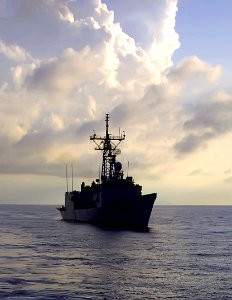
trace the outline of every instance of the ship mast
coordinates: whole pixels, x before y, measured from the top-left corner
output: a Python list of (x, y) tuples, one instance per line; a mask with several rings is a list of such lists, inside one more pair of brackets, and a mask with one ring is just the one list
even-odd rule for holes
[(106, 182), (111, 180), (116, 179), (122, 178), (123, 173), (121, 172), (121, 168), (117, 166), (119, 166), (116, 161), (116, 156), (121, 153), (120, 149), (117, 148), (121, 141), (125, 139), (125, 133), (121, 134), (117, 136), (112, 136), (109, 132), (109, 114), (106, 114), (106, 120), (105, 118), (106, 125), (106, 129), (105, 136), (99, 136), (94, 133), (91, 137), (90, 135), (90, 140), (94, 141), (96, 145), (95, 150), (99, 150), (102, 151), (102, 165), (101, 178), (102, 182)]

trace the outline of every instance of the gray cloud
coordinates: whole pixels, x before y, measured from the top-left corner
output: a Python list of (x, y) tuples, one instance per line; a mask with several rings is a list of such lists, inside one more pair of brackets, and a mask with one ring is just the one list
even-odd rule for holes
[(174, 146), (174, 148), (178, 153), (183, 154), (191, 153), (207, 143), (210, 140), (216, 138), (221, 135), (230, 132), (232, 129), (232, 97), (230, 100), (224, 101), (215, 100), (203, 102), (194, 105), (188, 106), (187, 112), (188, 114), (188, 120), (184, 121), (183, 128), (185, 135), (181, 141), (177, 142)]
[(26, 79), (24, 85), (28, 88), (33, 90), (35, 89), (39, 89), (45, 92), (64, 93), (68, 93), (78, 89), (81, 83), (85, 82), (92, 75), (96, 72), (97, 66), (99, 63), (99, 58), (95, 58), (93, 53), (91, 52), (90, 48), (86, 47), (82, 52), (77, 52), (72, 49), (66, 49), (59, 58), (54, 58), (43, 62), (36, 67)]
[(226, 174), (227, 174), (231, 173), (231, 169), (228, 169), (223, 172)]
[(232, 97), (230, 101), (220, 101), (204, 102), (192, 107), (192, 118), (188, 120), (184, 123), (184, 129), (209, 129), (218, 134), (222, 134), (227, 132), (231, 130), (232, 126)]
[(227, 184), (231, 184), (232, 182), (232, 176), (230, 177), (229, 177), (225, 179), (224, 178), (224, 182), (229, 183)]
[[(28, 51), (32, 56), (43, 59), (58, 55), (63, 50), (70, 47), (78, 51), (87, 46), (95, 47), (109, 39), (111, 35), (103, 26), (96, 26), (97, 23), (91, 13), (95, 13), (96, 18), (104, 20), (108, 15), (99, 9), (98, 14), (95, 10), (97, 4), (92, 1), (91, 10), (89, 13), (89, 17), (85, 16), (84, 11), (80, 14), (79, 5), (76, 0), (75, 2), (79, 12), (78, 19), (75, 19), (75, 11), (72, 11), (73, 8), (69, 1), (57, 0), (42, 0), (38, 1), (24, 0), (19, 0), (11, 1), (7, 0), (7, 6), (2, 9), (6, 12), (0, 20), (0, 35), (3, 42), (10, 45), (17, 43), (17, 45)], [(90, 10), (90, 4), (88, 7), (87, 3), (83, 2), (80, 6)]]
[(209, 132), (208, 134), (198, 135), (194, 134), (190, 134), (186, 136), (179, 142), (177, 142), (174, 146), (174, 148), (178, 153), (183, 154), (191, 153), (192, 152), (199, 148), (203, 143), (213, 137), (212, 136)]
[(208, 173), (202, 169), (195, 169), (189, 173), (188, 176), (202, 175), (206, 175)]

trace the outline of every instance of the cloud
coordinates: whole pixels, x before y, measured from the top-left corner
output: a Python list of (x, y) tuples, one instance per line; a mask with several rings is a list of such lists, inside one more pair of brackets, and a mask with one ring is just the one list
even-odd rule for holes
[(114, 10), (115, 20), (119, 22), (124, 32), (125, 32), (135, 40), (138, 45), (145, 49), (154, 62), (158, 65), (160, 69), (165, 70), (167, 67), (172, 65), (171, 57), (174, 51), (178, 49), (180, 45), (179, 41), (179, 37), (175, 30), (175, 22), (178, 0), (158, 1), (148, 0), (142, 4), (140, 0), (130, 0), (126, 1), (120, 0), (105, 0), (109, 8)]
[(95, 57), (89, 48), (85, 48), (80, 52), (76, 52), (71, 48), (65, 50), (62, 55), (58, 58), (52, 58), (48, 60), (41, 62), (25, 80), (25, 86), (31, 90), (38, 89), (46, 92), (59, 93), (66, 93), (73, 92), (73, 90), (78, 89), (82, 83), (87, 81), (95, 72), (100, 59), (99, 57)]
[(184, 137), (181, 141), (176, 143), (174, 147), (174, 148), (178, 153), (185, 154), (190, 153), (194, 151), (200, 147), (203, 143), (213, 137), (212, 134), (208, 133), (206, 133), (202, 135), (198, 135), (190, 134)]
[(0, 41), (0, 54), (2, 54), (9, 59), (13, 61), (20, 62), (28, 61), (29, 60), (33, 60), (30, 54), (27, 52), (22, 48), (17, 45), (12, 45), (8, 46), (4, 44), (4, 43)]
[(230, 101), (216, 101), (200, 103), (192, 107), (193, 114), (191, 119), (187, 120), (184, 124), (184, 129), (208, 129), (217, 134), (222, 134), (227, 132), (231, 130), (232, 124), (232, 94)]
[[(2, 71), (0, 75), (0, 171), (5, 174), (40, 174), (63, 176), (65, 163), (78, 162), (78, 176), (90, 177), (97, 176), (100, 159), (99, 153), (93, 152), (94, 146), (89, 141), (89, 136), (93, 130), (100, 134), (104, 134), (104, 124), (105, 113), (110, 113), (110, 133), (117, 134), (118, 130), (126, 130), (126, 141), (120, 145), (123, 154), (118, 159), (126, 165), (128, 160), (139, 181), (147, 174), (145, 181), (150, 181), (152, 192), (154, 182), (157, 178), (165, 184), (165, 179), (171, 174), (177, 179), (179, 163), (172, 148), (179, 153), (191, 153), (218, 136), (230, 131), (230, 95), (223, 90), (206, 102), (201, 93), (216, 90), (221, 72), (220, 66), (213, 66), (194, 56), (186, 58), (177, 65), (173, 66), (172, 55), (180, 45), (178, 35), (175, 30), (175, 21), (177, 10), (177, 0), (149, 0), (145, 2), (134, 0), (123, 1), (115, 0), (106, 1), (94, 0), (76, 1), (43, 0), (39, 1), (23, 0), (8, 1), (3, 8), (0, 21), (0, 57)], [(201, 89), (196, 92), (201, 82)], [(195, 169), (189, 166), (189, 170)]]
[(229, 184), (231, 184), (232, 182), (232, 176), (230, 177), (228, 177), (224, 179), (224, 183), (225, 182)]
[[(209, 140), (214, 139), (218, 137), (231, 131), (232, 129), (232, 96), (225, 100), (215, 99), (214, 95), (209, 95), (207, 101), (198, 102), (198, 103), (188, 106), (188, 115), (187, 119), (183, 124), (183, 129), (186, 134), (181, 141), (177, 142), (174, 147), (178, 153), (190, 153), (196, 150), (200, 147), (205, 145)], [(222, 95), (224, 99), (224, 97), (222, 94), (218, 94), (215, 96)]]
[(178, 64), (170, 69), (168, 74), (168, 78), (173, 81), (180, 82), (196, 79), (201, 80), (205, 80), (211, 82), (215, 82), (220, 76), (222, 71), (220, 66), (219, 65), (214, 67), (195, 56), (191, 56), (184, 59)]
[(231, 169), (228, 169), (223, 172), (226, 174), (227, 174), (231, 173)]
[(188, 176), (204, 175), (202, 176), (204, 176), (208, 174), (208, 172), (202, 169), (195, 169), (189, 173)]
[(55, 0), (48, 1), (44, 0), (39, 1), (21, 0), (7, 0), (5, 5), (2, 9), (2, 17), (0, 20), (0, 35), (4, 43), (9, 44), (16, 44), (20, 47), (27, 50), (30, 54), (36, 57), (48, 57), (56, 51), (60, 51), (63, 47), (62, 40), (59, 40), (59, 35), (64, 36), (67, 31), (66, 29), (71, 22), (71, 13), (67, 6), (67, 1)]

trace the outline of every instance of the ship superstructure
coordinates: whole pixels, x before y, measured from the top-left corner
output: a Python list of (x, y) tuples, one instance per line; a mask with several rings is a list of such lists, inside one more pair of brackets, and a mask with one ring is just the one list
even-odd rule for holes
[(142, 187), (134, 182), (133, 178), (129, 176), (124, 177), (121, 163), (117, 159), (117, 155), (121, 153), (118, 147), (121, 142), (125, 139), (125, 132), (116, 136), (109, 133), (109, 114), (106, 114), (106, 129), (104, 137), (95, 133), (89, 137), (96, 145), (95, 150), (102, 151), (102, 165), (100, 177), (89, 186), (82, 182), (80, 191), (65, 192), (65, 205), (59, 208), (61, 215), (64, 220), (69, 220), (81, 222), (87, 222), (99, 224), (106, 226), (132, 227), (147, 228), (149, 220), (156, 197), (156, 193), (142, 195)]
[(101, 180), (103, 182), (115, 181), (116, 180), (123, 179), (123, 173), (121, 170), (122, 166), (121, 163), (116, 161), (116, 156), (121, 153), (120, 149), (118, 147), (121, 141), (125, 140), (125, 133), (121, 134), (117, 136), (112, 136), (109, 132), (109, 114), (106, 114), (106, 120), (105, 118), (106, 126), (106, 131), (105, 136), (99, 136), (94, 133), (91, 137), (90, 135), (90, 140), (92, 140), (95, 142), (96, 146), (95, 150), (98, 150), (102, 151), (103, 157), (102, 163)]

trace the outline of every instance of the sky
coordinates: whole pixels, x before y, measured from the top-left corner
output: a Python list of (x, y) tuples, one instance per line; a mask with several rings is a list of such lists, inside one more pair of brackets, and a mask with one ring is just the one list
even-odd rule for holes
[[(231, 0), (145, 0), (0, 0), (0, 187), (1, 193), (0, 204), (63, 204), (66, 186), (65, 177), (65, 164), (69, 165), (69, 177), (72, 164), (74, 169), (74, 188), (78, 189), (83, 180), (90, 184), (98, 175), (101, 157), (88, 137), (94, 132), (104, 133), (104, 121), (106, 112), (110, 114), (110, 132), (117, 135), (119, 128), (126, 131), (126, 141), (120, 145), (122, 153), (117, 159), (124, 164), (124, 170), (134, 177), (135, 181), (143, 186), (143, 193), (158, 192), (157, 204), (212, 205), (232, 205), (232, 163), (231, 159), (232, 117), (232, 94), (230, 82), (232, 62), (231, 53), (232, 37), (231, 33), (232, 21), (230, 15), (232, 4)], [(128, 160), (131, 166), (127, 171)]]

